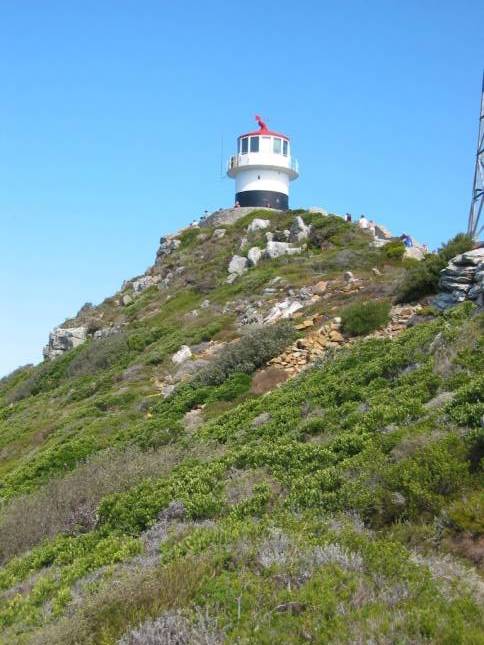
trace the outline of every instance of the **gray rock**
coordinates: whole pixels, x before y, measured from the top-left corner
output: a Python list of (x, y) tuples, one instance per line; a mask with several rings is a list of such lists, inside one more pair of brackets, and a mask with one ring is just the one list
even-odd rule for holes
[(220, 228), (219, 229), (215, 229), (212, 235), (212, 238), (215, 239), (220, 239), (224, 237), (226, 232), (226, 229)]
[(133, 298), (129, 294), (125, 294), (124, 296), (123, 294), (121, 301), (124, 306), (127, 306), (133, 303)]
[(152, 286), (158, 281), (153, 276), (147, 275), (149, 276), (143, 276), (133, 281), (132, 285), (134, 293), (138, 294), (139, 293)]
[(247, 229), (247, 233), (252, 233), (260, 230), (264, 230), (270, 227), (271, 222), (270, 221), (265, 219), (255, 218), (249, 225)]
[(105, 338), (121, 333), (122, 329), (122, 325), (113, 325), (111, 326), (102, 328), (94, 332), (93, 338), (97, 340)]
[(143, 365), (135, 364), (130, 366), (123, 371), (121, 375), (121, 381), (134, 382), (140, 380), (143, 376)]
[(51, 360), (76, 347), (85, 342), (87, 338), (87, 327), (81, 326), (74, 328), (64, 328), (58, 327), (50, 332), (48, 343), (43, 350), (43, 355), (45, 360)]
[(303, 219), (301, 216), (297, 216), (294, 220), (290, 228), (288, 238), (290, 242), (294, 243), (298, 243), (306, 240), (309, 236), (310, 231), (310, 227), (305, 224)]
[(229, 274), (241, 275), (247, 271), (248, 266), (248, 262), (247, 258), (238, 255), (234, 255), (231, 260), (228, 268)]
[(178, 365), (184, 362), (192, 357), (192, 353), (190, 349), (187, 345), (182, 345), (180, 349), (173, 355), (171, 359), (173, 363)]
[(248, 252), (248, 257), (249, 265), (252, 266), (256, 266), (260, 260), (262, 256), (262, 250), (257, 247), (252, 247)]
[(167, 384), (163, 384), (161, 391), (163, 398), (168, 398), (174, 391), (177, 385), (169, 383), (165, 383)]
[[(208, 226), (216, 226), (216, 227), (232, 225), (253, 211), (259, 209), (252, 207), (241, 207), (237, 208), (221, 209), (214, 212), (199, 223), (201, 227)], [(278, 212), (274, 209), (264, 209), (269, 211)]]
[(453, 258), (451, 262), (456, 265), (461, 266), (475, 266), (475, 267), (484, 261), (484, 247), (468, 251)]
[(442, 270), (439, 285), (440, 292), (434, 300), (433, 303), (436, 307), (442, 310), (452, 306), (467, 299), (476, 301), (477, 305), (481, 308), (484, 304), (484, 248), (479, 248), (459, 255), (453, 258), (449, 263), (446, 268)]
[(302, 303), (296, 300), (288, 299), (281, 302), (275, 304), (268, 314), (264, 320), (265, 323), (272, 323), (277, 321), (277, 320), (290, 318), (294, 313), (303, 308)]
[(414, 259), (419, 261), (423, 259), (425, 257), (425, 253), (422, 248), (420, 248), (417, 246), (413, 246), (411, 247), (407, 247), (405, 248), (404, 257), (407, 258)]
[(159, 264), (165, 256), (169, 255), (179, 247), (182, 242), (173, 235), (168, 235), (160, 238), (160, 245), (157, 251), (156, 257), (155, 264)]
[(296, 254), (301, 253), (302, 249), (299, 247), (292, 247), (291, 243), (281, 242), (277, 242), (271, 241), (267, 243), (266, 248), (264, 252), (264, 256), (270, 259), (274, 259), (281, 256), (286, 255), (292, 255)]
[(345, 282), (350, 283), (354, 282), (355, 280), (354, 274), (350, 271), (346, 271), (343, 275)]
[(264, 412), (255, 417), (252, 421), (252, 426), (255, 427), (259, 427), (266, 424), (267, 423), (271, 420), (271, 416), (269, 412)]
[(427, 409), (435, 409), (440, 408), (452, 401), (455, 397), (455, 392), (442, 392), (436, 396), (432, 399), (425, 403), (424, 406)]
[(243, 312), (239, 318), (239, 326), (254, 325), (259, 325), (263, 323), (263, 316), (259, 310), (254, 306), (248, 306)]

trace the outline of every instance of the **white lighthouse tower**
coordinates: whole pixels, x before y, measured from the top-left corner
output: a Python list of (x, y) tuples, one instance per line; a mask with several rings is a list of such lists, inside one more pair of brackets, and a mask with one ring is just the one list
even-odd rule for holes
[(235, 200), (241, 207), (266, 207), (284, 210), (288, 210), (289, 182), (299, 177), (297, 161), (291, 157), (291, 147), (289, 137), (283, 134), (270, 131), (260, 116), (255, 116), (259, 126), (259, 130), (240, 135), (237, 140), (237, 153), (230, 158), (228, 165), (227, 174), (236, 179), (236, 191)]

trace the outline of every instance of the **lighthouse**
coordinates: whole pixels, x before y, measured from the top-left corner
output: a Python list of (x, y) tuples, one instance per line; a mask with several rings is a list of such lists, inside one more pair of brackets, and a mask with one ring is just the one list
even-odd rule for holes
[(236, 184), (235, 203), (243, 207), (258, 207), (288, 210), (289, 206), (289, 183), (299, 176), (297, 161), (291, 157), (291, 143), (287, 135), (271, 131), (267, 128), (266, 123), (256, 114), (256, 120), (259, 126), (259, 130), (240, 135), (237, 140), (237, 153), (229, 159), (227, 171), (228, 176), (235, 178)]

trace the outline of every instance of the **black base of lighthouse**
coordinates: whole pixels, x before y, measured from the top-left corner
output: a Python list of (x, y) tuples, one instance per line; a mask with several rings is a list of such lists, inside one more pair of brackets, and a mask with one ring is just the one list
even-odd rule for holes
[(253, 190), (236, 193), (235, 199), (241, 207), (251, 207), (272, 208), (282, 210), (288, 210), (288, 195), (279, 192), (258, 190)]

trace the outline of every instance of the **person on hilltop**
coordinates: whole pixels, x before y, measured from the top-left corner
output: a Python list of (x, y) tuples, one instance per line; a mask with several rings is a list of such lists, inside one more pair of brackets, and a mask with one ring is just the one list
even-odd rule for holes
[(362, 229), (368, 229), (369, 223), (367, 219), (363, 213), (360, 217), (358, 224), (358, 226)]
[(350, 213), (346, 213), (345, 217), (345, 221), (348, 223), (351, 223), (352, 221), (352, 215)]
[(401, 239), (403, 243), (406, 248), (410, 248), (413, 247), (413, 243), (412, 239), (408, 234), (404, 233), (403, 233), (400, 239)]

